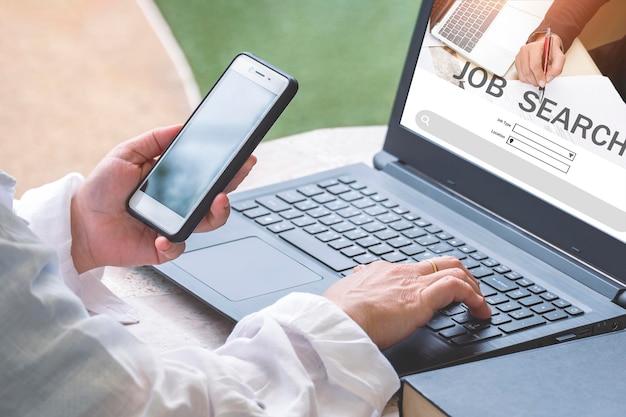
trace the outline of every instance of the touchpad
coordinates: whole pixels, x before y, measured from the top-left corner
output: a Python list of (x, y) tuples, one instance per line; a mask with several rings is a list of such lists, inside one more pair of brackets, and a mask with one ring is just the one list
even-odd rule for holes
[(322, 277), (257, 237), (247, 237), (241, 239), (185, 253), (173, 262), (179, 267), (187, 272), (231, 301), (238, 301), (301, 285), (322, 279)]

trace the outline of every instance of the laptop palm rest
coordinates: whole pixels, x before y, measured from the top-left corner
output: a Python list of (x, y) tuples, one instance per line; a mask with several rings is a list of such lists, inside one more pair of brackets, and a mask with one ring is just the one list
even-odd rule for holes
[[(188, 252), (173, 262), (179, 267), (210, 288), (232, 301), (239, 301), (321, 280), (322, 277), (259, 238), (255, 237), (246, 237), (240, 239)], [(250, 279), (255, 277), (259, 279)]]

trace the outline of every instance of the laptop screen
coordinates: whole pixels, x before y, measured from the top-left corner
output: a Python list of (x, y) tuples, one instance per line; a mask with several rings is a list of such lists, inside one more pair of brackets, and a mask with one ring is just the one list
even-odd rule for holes
[[(518, 74), (526, 70), (509, 60), (505, 74), (497, 75), (487, 70), (467, 51), (453, 47), (432, 30), (430, 15), (431, 0), (424, 0), (393, 112), (388, 138), (395, 130), (399, 138), (386, 143), (385, 150), (401, 157), (402, 162), (437, 180), (443, 185), (593, 265), (623, 279), (624, 271), (612, 257), (624, 258), (626, 237), (626, 104), (620, 91), (626, 67), (611, 72), (611, 63), (602, 62), (602, 46), (624, 44), (623, 16), (596, 27), (590, 22), (597, 10), (585, 10), (589, 17), (580, 22), (579, 34), (562, 33), (565, 63), (561, 73), (548, 83), (543, 91), (537, 86), (521, 80)], [(545, 21), (572, 20), (558, 14), (568, 13), (565, 7), (590, 2), (534, 1), (502, 2), (536, 18), (536, 26), (523, 35), (524, 41), (513, 48), (519, 49), (533, 33), (540, 42), (539, 61), (543, 61), (543, 53), (550, 53), (549, 65), (556, 65), (559, 45), (553, 36), (547, 37), (546, 26), (554, 36), (558, 30)], [(454, 1), (450, 3), (476, 5), (485, 1)], [(494, 24), (496, 17), (491, 16), (489, 24)], [(499, 36), (498, 44), (507, 41)], [(490, 34), (488, 26), (483, 36)]]

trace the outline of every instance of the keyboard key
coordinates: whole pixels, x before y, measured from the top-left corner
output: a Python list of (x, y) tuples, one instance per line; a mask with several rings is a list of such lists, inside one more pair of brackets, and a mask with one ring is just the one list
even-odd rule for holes
[(367, 264), (371, 263), (380, 259), (380, 258), (377, 257), (369, 253), (368, 253), (352, 258), (359, 264)]
[(386, 240), (394, 238), (398, 236), (398, 233), (392, 230), (389, 229), (385, 229), (375, 233), (375, 237), (381, 240)]
[[(297, 189), (298, 192), (308, 197), (312, 197), (323, 193), (323, 189), (322, 189), (316, 185), (312, 184), (313, 185), (308, 185)], [(297, 202), (298, 201), (287, 201), (291, 203)], [(282, 198), (280, 195), (278, 196)]]
[(568, 318), (567, 314), (561, 310), (556, 310), (554, 311), (553, 311), (543, 315), (543, 317), (550, 321), (556, 321)]
[(435, 237), (430, 235), (426, 235), (417, 239), (416, 240), (417, 243), (423, 246), (426, 246), (434, 244), (439, 242), (439, 240)]
[(259, 224), (263, 226), (267, 226), (276, 223), (281, 222), (284, 220), (282, 218), (275, 214), (271, 214), (273, 215), (269, 215), (255, 218), (255, 221)]
[(328, 231), (317, 234), (315, 237), (321, 241), (326, 243), (340, 238), (342, 236), (341, 235), (333, 231)]
[(342, 184), (338, 184), (328, 187), (327, 190), (328, 192), (334, 195), (337, 195), (345, 193), (352, 190), (346, 185)]
[(510, 312), (522, 308), (515, 302), (510, 301), (505, 303), (497, 305), (497, 309), (503, 312)]
[(292, 208), (286, 211), (283, 211), (279, 213), (281, 217), (286, 218), (284, 219), (290, 220), (295, 218), (302, 217), (304, 214), (298, 210)]
[(328, 179), (330, 180), (325, 180), (319, 183), (318, 184), (319, 187), (324, 188), (330, 187), (338, 184), (339, 183), (338, 180), (334, 179)]
[(542, 303), (544, 301), (539, 297), (533, 294), (533, 296), (525, 298), (522, 299), (518, 301), (522, 306), (529, 307), (538, 304)]
[(433, 252), (440, 255), (444, 253), (451, 252), (452, 248), (448, 245), (442, 242), (429, 246), (428, 249)]
[(403, 220), (399, 220), (388, 225), (394, 230), (400, 232), (413, 228), (413, 226), (409, 221)]
[(279, 222), (281, 223), (276, 223), (268, 227), (268, 229), (274, 233), (280, 233), (289, 230), (293, 229), (295, 226), (292, 224), (288, 222)]
[(292, 207), (288, 203), (274, 196), (267, 196), (256, 199), (256, 203), (257, 202), (268, 209), (274, 212), (278, 212), (290, 209)]
[(342, 254), (348, 257), (353, 257), (367, 253), (366, 252), (366, 250), (358, 246), (355, 245), (344, 248), (341, 251)]
[(362, 225), (362, 229), (369, 233), (374, 233), (385, 229), (387, 227), (386, 226), (379, 222), (375, 221)]
[(415, 244), (410, 244), (412, 245), (406, 246), (401, 248), (400, 251), (408, 256), (413, 256), (420, 253), (425, 252), (424, 248), (420, 246)]
[(492, 258), (489, 258), (482, 260), (483, 265), (492, 268), (499, 265), (499, 262), (496, 260)]
[(505, 276), (509, 279), (513, 280), (517, 280), (522, 278), (522, 276), (520, 273), (513, 271), (511, 271), (505, 274)]
[(407, 238), (412, 239), (418, 238), (419, 237), (424, 236), (427, 234), (422, 229), (413, 227), (402, 231), (402, 234), (406, 236)]
[(470, 256), (475, 259), (481, 261), (488, 258), (488, 256), (481, 252), (478, 251), (474, 251)]
[(325, 204), (326, 208), (332, 211), (336, 211), (349, 207), (348, 203), (339, 200), (335, 200)]
[(313, 219), (307, 216), (303, 216), (303, 217), (296, 218), (292, 220), (292, 223), (297, 226), (302, 228), (316, 223), (317, 222)]
[(461, 346), (470, 344), (500, 336), (503, 334), (495, 327), (490, 327), (485, 329), (455, 337), (450, 340), (453, 344)]
[(258, 205), (255, 201), (251, 200), (247, 200), (247, 201), (238, 202), (231, 205), (231, 206), (234, 210), (239, 212), (247, 210), (258, 207)]
[[(307, 198), (302, 194), (300, 193), (295, 190), (288, 190), (290, 191), (286, 191), (278, 193), (277, 196), (279, 198), (290, 204), (294, 204), (305, 200)], [(324, 191), (318, 189), (320, 193)]]
[(412, 241), (402, 236), (401, 236), (393, 238), (387, 241), (388, 244), (395, 248), (399, 248), (407, 246), (412, 244)]
[(559, 297), (555, 294), (551, 292), (545, 292), (541, 294), (540, 293), (541, 298), (542, 298), (547, 301), (552, 301), (558, 299)]
[(395, 263), (403, 261), (407, 259), (407, 256), (404, 255), (398, 252), (394, 252), (386, 254), (382, 256), (382, 259), (388, 262)]
[[(483, 279), (482, 282), (483, 282), (501, 292), (505, 292), (513, 290), (519, 288), (514, 282), (507, 279), (503, 277), (495, 276), (490, 276)], [(473, 270), (469, 272), (473, 272)]]
[(331, 226), (332, 229), (339, 233), (345, 233), (349, 231), (353, 230), (357, 227), (347, 222), (343, 221), (343, 222), (338, 223)]
[(368, 236), (357, 240), (356, 243), (362, 247), (366, 248), (377, 245), (381, 242), (380, 241), (372, 236)]
[(315, 196), (312, 197), (312, 200), (319, 204), (326, 204), (337, 200), (335, 199), (337, 198), (330, 194), (326, 193), (322, 193), (322, 194)]
[(269, 215), (271, 213), (266, 208), (262, 207), (258, 207), (256, 208), (244, 211), (243, 214), (247, 217), (251, 219), (252, 219), (263, 216)]
[(297, 229), (284, 232), (278, 236), (317, 259), (335, 271), (343, 271), (352, 268), (357, 265), (355, 261), (334, 250), (326, 244), (321, 242), (314, 237), (307, 234), (307, 233)]
[(513, 321), (499, 326), (499, 329), (506, 333), (512, 333), (530, 328), (541, 325), (547, 322), (540, 316), (534, 316), (527, 319)]
[(462, 313), (468, 310), (461, 304), (459, 303), (453, 303), (449, 305), (440, 310), (441, 313), (447, 316), (450, 316)]
[(339, 195), (339, 197), (343, 200), (348, 202), (352, 202), (363, 198), (361, 194), (357, 191), (352, 190), (352, 191), (347, 192)]
[(531, 307), (531, 310), (538, 314), (542, 314), (550, 312), (555, 310), (556, 309), (553, 305), (546, 303), (542, 303)]
[[(475, 268), (471, 268), (470, 271), (475, 278), (480, 279), (494, 274), (492, 270), (483, 266), (479, 266)], [(495, 288), (501, 290), (502, 292), (503, 290), (499, 289), (504, 287), (501, 286), (500, 288)], [(499, 282), (499, 278), (493, 278), (495, 279)]]
[(371, 207), (370, 207), (363, 210), (365, 213), (371, 216), (377, 216), (388, 212), (388, 210), (380, 206), (376, 205)]
[(464, 313), (457, 314), (453, 316), (453, 320), (458, 323), (460, 324), (464, 324), (476, 319), (467, 311), (462, 312)]
[[(524, 287), (528, 287), (534, 285), (534, 283), (533, 281), (526, 278), (520, 278), (522, 279), (517, 279), (516, 282), (519, 286)], [(504, 276), (507, 276), (508, 278), (508, 274)], [(514, 278), (509, 278), (512, 279), (516, 279)]]
[(434, 331), (438, 331), (455, 326), (455, 323), (448, 317), (439, 315), (435, 315), (425, 326)]
[(393, 252), (395, 250), (390, 246), (389, 245), (382, 243), (384, 244), (380, 244), (373, 246), (369, 247), (368, 250), (375, 255), (380, 256)]
[(571, 306), (571, 302), (570, 304), (567, 300), (561, 299), (557, 299), (559, 300), (555, 300), (552, 304), (560, 308), (565, 308)]
[(344, 238), (340, 238), (340, 239), (335, 240), (328, 243), (328, 245), (332, 248), (336, 250), (340, 250), (353, 245), (351, 241)]
[(535, 294), (540, 294), (546, 291), (546, 289), (538, 285), (533, 285), (529, 287), (527, 289)]
[(443, 337), (447, 339), (451, 338), (467, 333), (466, 329), (459, 325), (457, 325), (443, 330), (438, 333)]
[(498, 326), (498, 325), (510, 322), (513, 320), (510, 316), (502, 314), (497, 314), (499, 315), (492, 316), (491, 321), (492, 325)]
[(572, 306), (565, 309), (566, 312), (573, 316), (575, 316), (583, 314), (584, 312), (583, 310), (575, 306)]
[(518, 300), (527, 297), (531, 295), (527, 290), (523, 289), (517, 289), (507, 293), (507, 296), (511, 298), (511, 299)]
[(496, 305), (504, 303), (509, 301), (508, 297), (505, 296), (501, 294), (496, 294), (498, 295), (490, 296), (486, 296), (485, 299), (486, 302), (491, 305)]
[[(355, 216), (360, 214), (362, 212), (361, 211), (354, 207), (350, 206), (346, 206), (346, 207), (342, 209), (337, 211), (337, 214), (342, 217), (347, 218)], [(343, 203), (346, 204), (348, 203)]]
[(295, 206), (298, 210), (305, 211), (313, 209), (318, 207), (318, 204), (310, 200), (303, 200), (303, 201), (296, 203)]
[(328, 229), (320, 224), (315, 223), (311, 225), (304, 228), (305, 231), (310, 234), (315, 234), (327, 231)]
[(510, 314), (508, 315), (517, 320), (525, 319), (533, 316), (534, 314), (530, 311), (526, 309), (521, 309), (508, 313)]

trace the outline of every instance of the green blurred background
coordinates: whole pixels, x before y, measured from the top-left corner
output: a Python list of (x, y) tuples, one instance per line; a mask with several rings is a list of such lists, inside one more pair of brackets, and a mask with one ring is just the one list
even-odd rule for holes
[(186, 56), (202, 94), (207, 92), (224, 69), (239, 51), (249, 51), (298, 78), (300, 89), (294, 100), (268, 134), (266, 140), (272, 139), (319, 128), (365, 125), (383, 125), (387, 123), (419, 5), (421, 0), (321, 0), (315, 1), (275, 0), (155, 0)]

